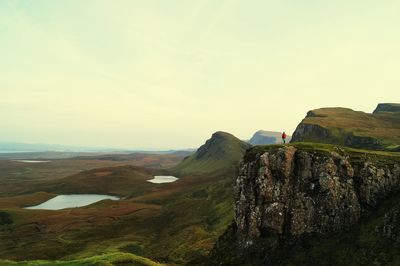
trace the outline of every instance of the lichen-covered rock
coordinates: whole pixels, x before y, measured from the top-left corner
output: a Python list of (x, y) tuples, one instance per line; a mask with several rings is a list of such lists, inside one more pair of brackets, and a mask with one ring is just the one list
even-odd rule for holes
[(287, 238), (298, 237), (307, 233), (317, 233), (324, 234), (342, 231), (347, 229), (358, 221), (363, 211), (376, 205), (381, 199), (400, 187), (400, 166), (396, 164), (376, 165), (366, 157), (364, 162), (351, 163), (348, 157), (334, 152), (326, 153), (302, 150), (291, 146), (284, 146), (275, 151), (269, 151), (258, 154), (253, 159), (242, 162), (236, 183), (235, 192), (235, 220), (237, 228), (237, 234), (243, 245), (247, 245), (260, 237), (272, 234), (277, 234)]
[(388, 166), (382, 167), (377, 167), (372, 162), (366, 161), (363, 166), (360, 170), (356, 180), (360, 183), (359, 187), (360, 201), (364, 204), (371, 206), (375, 206), (380, 198), (382, 198), (393, 190), (399, 187), (400, 166), (396, 164), (391, 170)]

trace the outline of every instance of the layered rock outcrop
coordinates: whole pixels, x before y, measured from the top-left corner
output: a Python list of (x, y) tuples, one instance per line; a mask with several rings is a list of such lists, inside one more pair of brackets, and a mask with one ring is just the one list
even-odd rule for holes
[(305, 142), (324, 143), (345, 146), (362, 149), (394, 151), (400, 151), (400, 137), (399, 133), (400, 127), (400, 104), (379, 104), (376, 109), (372, 114), (353, 110), (346, 108), (322, 108), (309, 111), (306, 116), (298, 126), (293, 134), (292, 142)]
[(299, 148), (295, 146), (286, 146), (273, 150), (267, 150), (246, 157), (241, 164), (235, 188), (235, 220), (238, 238), (244, 247), (252, 244), (253, 240), (273, 234), (286, 238), (295, 238), (308, 233), (315, 233), (322, 234), (342, 231), (347, 229), (358, 222), (363, 212), (373, 207), (391, 193), (398, 190), (400, 186), (400, 165), (397, 160), (387, 160), (387, 158), (365, 154), (359, 154), (354, 158), (339, 149), (331, 151), (319, 151)]

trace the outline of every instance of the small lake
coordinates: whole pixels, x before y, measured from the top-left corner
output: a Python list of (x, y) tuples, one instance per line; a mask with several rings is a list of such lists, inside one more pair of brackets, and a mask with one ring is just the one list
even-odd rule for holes
[(107, 195), (89, 194), (72, 194), (70, 195), (59, 195), (45, 202), (35, 206), (27, 207), (24, 209), (31, 209), (54, 210), (58, 210), (68, 208), (73, 208), (85, 206), (92, 204), (99, 201), (107, 199), (114, 200), (119, 200), (119, 198), (114, 196)]
[(146, 181), (157, 184), (165, 183), (169, 183), (174, 182), (177, 180), (178, 180), (178, 178), (173, 176), (154, 176), (154, 178)]
[(17, 162), (32, 163), (46, 163), (51, 161), (36, 160), (12, 160)]

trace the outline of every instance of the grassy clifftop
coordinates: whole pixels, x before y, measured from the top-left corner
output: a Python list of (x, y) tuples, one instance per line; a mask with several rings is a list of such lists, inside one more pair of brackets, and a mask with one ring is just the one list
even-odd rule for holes
[(315, 142), (335, 144), (358, 148), (394, 151), (400, 151), (400, 111), (397, 104), (380, 104), (373, 114), (356, 111), (346, 108), (323, 108), (309, 111), (307, 115), (298, 126), (293, 136), (292, 142)]
[(300, 150), (306, 151), (310, 151), (324, 154), (333, 152), (337, 153), (341, 155), (345, 155), (349, 156), (350, 161), (353, 161), (361, 159), (367, 156), (370, 158), (377, 158), (384, 159), (388, 162), (400, 162), (400, 153), (396, 152), (382, 151), (367, 150), (363, 149), (358, 149), (337, 145), (321, 143), (301, 142), (297, 142), (284, 145), (280, 144), (270, 145), (261, 145), (253, 147), (248, 149), (244, 157), (244, 161), (246, 162), (254, 160), (255, 156), (259, 155), (265, 152), (272, 152), (277, 150), (285, 146), (292, 146)]

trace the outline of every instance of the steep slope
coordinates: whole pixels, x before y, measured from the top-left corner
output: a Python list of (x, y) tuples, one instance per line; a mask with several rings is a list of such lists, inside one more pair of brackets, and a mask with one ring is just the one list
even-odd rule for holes
[(343, 145), (356, 148), (393, 151), (400, 151), (400, 117), (399, 104), (379, 104), (375, 111), (371, 114), (352, 110), (345, 108), (323, 108), (309, 111), (306, 116), (296, 129), (293, 135), (292, 142), (316, 142)]
[[(249, 141), (246, 141), (253, 146), (258, 145), (276, 144), (282, 142), (281, 139), (282, 132), (267, 131), (263, 130), (260, 130), (255, 133)], [(291, 141), (291, 136), (287, 135), (287, 142)]]
[(250, 146), (250, 145), (242, 141), (229, 133), (219, 131), (213, 134), (211, 138), (192, 155), (186, 158), (179, 164), (175, 167), (171, 169), (172, 172), (180, 175), (193, 174), (210, 174), (217, 173), (228, 168), (235, 168), (245, 152)]
[(394, 103), (380, 103), (374, 111), (373, 114), (375, 114), (387, 112), (400, 112), (400, 104)]
[(218, 261), (218, 265), (364, 265), (370, 263), (377, 265), (397, 265), (400, 261), (399, 251), (400, 245), (398, 234), (400, 227), (398, 223), (399, 211), (398, 201), (400, 197), (400, 153), (370, 152), (338, 147), (325, 144), (311, 144), (299, 143), (286, 146), (259, 146), (248, 150), (241, 165), (235, 188), (235, 221), (228, 231), (221, 237), (213, 252), (213, 261)]

